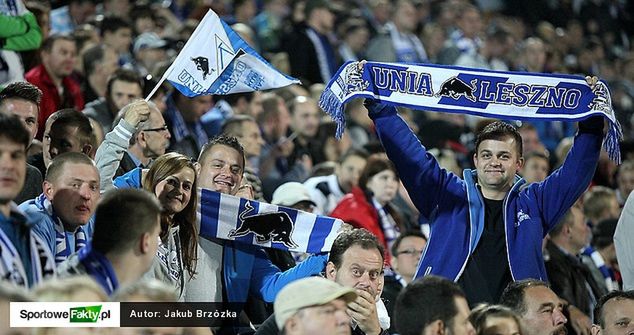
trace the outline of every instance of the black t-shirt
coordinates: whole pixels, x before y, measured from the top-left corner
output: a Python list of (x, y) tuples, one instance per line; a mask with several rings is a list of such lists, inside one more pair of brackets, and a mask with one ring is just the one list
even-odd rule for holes
[(485, 209), (485, 225), (479, 242), (469, 260), (463, 273), (457, 282), (464, 290), (470, 306), (474, 306), (480, 302), (497, 303), (504, 289), (512, 279), (507, 257), (505, 238), (505, 233), (503, 213), (503, 200), (494, 200), (484, 199)]

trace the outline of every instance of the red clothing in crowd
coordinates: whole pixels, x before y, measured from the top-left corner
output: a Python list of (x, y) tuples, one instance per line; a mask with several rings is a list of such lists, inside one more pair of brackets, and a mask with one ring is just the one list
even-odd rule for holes
[(356, 228), (364, 228), (377, 237), (379, 242), (386, 248), (384, 257), (385, 257), (386, 264), (390, 264), (390, 254), (387, 248), (387, 244), (379, 219), (378, 213), (373, 204), (368, 201), (362, 189), (358, 187), (353, 187), (352, 191), (343, 197), (329, 216), (340, 219)]
[(61, 97), (56, 87), (44, 66), (40, 64), (25, 74), (25, 79), (39, 88), (43, 93), (40, 105), (38, 120), (38, 131), (37, 138), (42, 139), (46, 121), (49, 116), (58, 110), (65, 108), (73, 108), (79, 111), (83, 110), (84, 106), (84, 102), (79, 84), (69, 76), (65, 77), (62, 81), (65, 93)]

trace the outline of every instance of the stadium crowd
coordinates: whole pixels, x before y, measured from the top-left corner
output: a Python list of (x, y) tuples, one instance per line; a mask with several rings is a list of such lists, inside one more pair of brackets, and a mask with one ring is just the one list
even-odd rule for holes
[[(565, 335), (634, 335), (634, 127), (634, 0), (527, 1), (515, 0), (173, 0), (169, 1), (89, 0), (0, 0), (0, 334), (242, 334)], [(322, 90), (344, 62), (361, 60), (449, 65), (493, 70), (581, 75), (593, 86), (598, 77), (609, 85), (614, 112), (623, 129), (622, 164), (616, 165), (601, 148), (605, 122), (595, 116), (577, 123), (556, 121), (501, 121), (457, 113), (441, 113), (389, 107), (373, 100), (355, 100), (346, 105), (346, 129), (341, 140), (335, 140), (336, 124), (317, 106)], [(209, 8), (216, 12), (238, 35), (278, 69), (303, 83), (266, 91), (189, 98), (160, 79)], [(348, 224), (339, 233), (329, 253), (306, 255), (204, 236), (199, 223), (199, 188), (342, 219)], [(240, 305), (240, 316), (215, 327), (79, 328), (9, 328), (9, 301), (231, 302)], [(148, 101), (142, 99), (159, 84), (159, 88)]]

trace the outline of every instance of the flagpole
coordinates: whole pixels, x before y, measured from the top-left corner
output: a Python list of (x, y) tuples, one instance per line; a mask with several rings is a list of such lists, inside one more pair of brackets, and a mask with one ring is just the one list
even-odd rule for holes
[(169, 73), (173, 70), (171, 65), (165, 72), (161, 78), (152, 90), (144, 100), (147, 102), (148, 101), (149, 101), (159, 88), (166, 79)]

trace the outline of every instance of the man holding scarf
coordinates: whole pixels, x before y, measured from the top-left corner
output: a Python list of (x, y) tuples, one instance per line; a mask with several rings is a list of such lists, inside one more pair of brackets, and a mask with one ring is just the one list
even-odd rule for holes
[[(395, 164), (404, 184), (408, 190), (422, 217), (432, 221), (431, 236), (415, 277), (433, 274), (443, 276), (459, 283), (464, 290), (471, 305), (481, 302), (495, 303), (509, 282), (529, 278), (547, 280), (542, 255), (542, 239), (558, 222), (589, 185), (597, 164), (603, 136), (604, 118), (594, 116), (579, 122), (579, 128), (573, 145), (563, 165), (541, 183), (534, 183), (522, 189), (524, 181), (516, 174), (523, 165), (521, 136), (513, 126), (502, 122), (491, 123), (478, 135), (473, 160), (476, 169), (464, 171), (464, 180), (442, 169), (392, 107), (367, 99), (366, 104), (388, 156)], [(591, 87), (597, 83), (596, 78), (586, 78)]]

